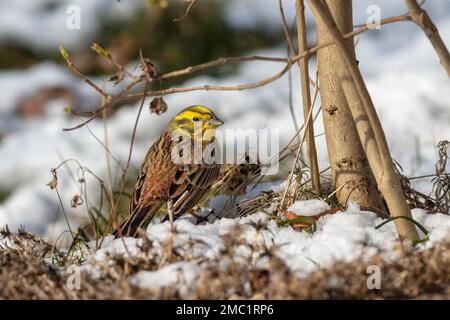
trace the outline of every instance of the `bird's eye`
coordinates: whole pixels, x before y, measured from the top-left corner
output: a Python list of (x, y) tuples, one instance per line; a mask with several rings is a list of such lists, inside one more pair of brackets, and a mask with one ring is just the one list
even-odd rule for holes
[(195, 122), (199, 121), (200, 119), (197, 117), (193, 117), (192, 121), (193, 120)]

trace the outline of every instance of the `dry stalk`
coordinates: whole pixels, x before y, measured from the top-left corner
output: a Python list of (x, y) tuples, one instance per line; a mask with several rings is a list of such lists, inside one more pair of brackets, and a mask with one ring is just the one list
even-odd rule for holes
[[(288, 58), (291, 54), (291, 51), (294, 55), (296, 52), (292, 42), (292, 39), (290, 34), (289, 29), (284, 12), (282, 1), (283, 0), (279, 0), (279, 8), (283, 26), (284, 31), (287, 43), (287, 54)], [(292, 93), (292, 69), (289, 69), (288, 75), (289, 95), (288, 99), (289, 101), (289, 107), (294, 126), (295, 130), (298, 131), (298, 126), (294, 111)]]
[[(315, 89), (314, 98), (308, 112), (307, 119), (304, 128), (304, 135), (303, 133), (302, 139), (299, 145), (294, 163), (290, 173), (287, 179), (286, 186), (281, 199), (279, 206), (279, 209), (282, 213), (286, 207), (285, 201), (288, 194), (291, 186), (292, 180), (296, 171), (297, 165), (300, 159), (300, 156), (303, 144), (305, 141), (306, 137), (306, 133), (308, 129), (312, 122), (313, 123), (312, 119), (312, 115), (313, 107), (317, 98), (318, 86), (316, 86)], [(300, 186), (296, 187), (300, 189)]]
[[(320, 179), (316, 148), (314, 136), (314, 125), (312, 124), (305, 130), (307, 150), (307, 155), (309, 162), (309, 167), (311, 172), (313, 188), (319, 195), (321, 191), (320, 184)], [(304, 122), (306, 123), (308, 120), (310, 108), (312, 108), (309, 80), (308, 54), (304, 58), (298, 61), (300, 71), (302, 99), (303, 105)], [(307, 35), (303, 0), (296, 0), (297, 30), (299, 53), (303, 52), (307, 52)], [(316, 83), (317, 85), (317, 78)]]

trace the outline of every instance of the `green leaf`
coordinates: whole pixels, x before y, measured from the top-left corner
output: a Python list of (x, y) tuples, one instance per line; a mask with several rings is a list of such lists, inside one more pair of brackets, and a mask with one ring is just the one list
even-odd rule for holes
[(313, 227), (313, 231), (314, 233), (317, 229), (316, 220), (310, 217), (299, 217), (297, 218), (280, 221), (276, 224), (280, 227), (284, 226), (284, 225), (293, 223), (304, 222), (310, 223)]
[(403, 216), (397, 216), (388, 219), (377, 226), (376, 225), (375, 229), (378, 229), (384, 225), (390, 222), (401, 218), (406, 220), (414, 224), (426, 235), (430, 234), (429, 233), (426, 229), (425, 227), (415, 220), (409, 217)]

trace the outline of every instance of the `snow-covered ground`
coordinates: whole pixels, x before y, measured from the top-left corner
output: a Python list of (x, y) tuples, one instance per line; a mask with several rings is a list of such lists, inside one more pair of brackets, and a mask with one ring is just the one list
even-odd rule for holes
[[(98, 98), (94, 92), (67, 69), (48, 62), (43, 62), (25, 70), (0, 71), (0, 86), (2, 93), (0, 104), (0, 146), (0, 190), (12, 192), (0, 206), (0, 226), (7, 224), (14, 230), (23, 224), (27, 230), (41, 234), (53, 241), (67, 228), (56, 194), (45, 185), (51, 178), (50, 169), (56, 166), (64, 159), (75, 159), (106, 181), (105, 151), (85, 127), (68, 133), (61, 130), (79, 123), (79, 119), (69, 117), (63, 110), (69, 101), (54, 100), (45, 105), (45, 116), (23, 120), (14, 114), (14, 108), (21, 100), (42, 88), (54, 85), (66, 86), (78, 93), (84, 106), (98, 104)], [(436, 145), (439, 140), (450, 139), (450, 82), (427, 39), (415, 25), (404, 22), (385, 26), (358, 37), (357, 53), (362, 71), (386, 132), (393, 156), (402, 164), (407, 175), (433, 174), (436, 158)], [(169, 106), (168, 112), (159, 117), (144, 111), (139, 124), (132, 162), (137, 168), (152, 140), (158, 136), (170, 118), (183, 107), (193, 104), (204, 104), (212, 107), (226, 124), (224, 128), (268, 128), (280, 130), (281, 146), (293, 135), (294, 128), (289, 109), (288, 76), (261, 88), (236, 92), (197, 91), (164, 97)], [(269, 222), (270, 233), (264, 233), (264, 241), (273, 241), (278, 244), (290, 243), (282, 247), (280, 254), (287, 264), (302, 275), (314, 269), (314, 260), (322, 267), (337, 259), (353, 259), (361, 253), (361, 242), (365, 241), (381, 247), (389, 246), (397, 238), (392, 223), (375, 232), (374, 228), (380, 221), (373, 213), (361, 214), (352, 206), (347, 212), (321, 218), (318, 232), (311, 234), (294, 231), (290, 227), (278, 228), (274, 222)], [(119, 10), (108, 1), (79, 1), (69, 1), (82, 7), (84, 25), (81, 32), (60, 28), (60, 16), (65, 10), (62, 5), (49, 16), (43, 17), (38, 14), (46, 1), (32, 3), (28, 1), (0, 2), (0, 16), (0, 43), (13, 38), (36, 50), (55, 50), (61, 42), (69, 49), (78, 46), (88, 46), (98, 28), (97, 19), (116, 15), (126, 16), (136, 9), (132, 1), (121, 1)], [(259, 1), (231, 1), (227, 10), (228, 19), (238, 28), (248, 28), (262, 21), (269, 27), (279, 26), (277, 1), (263, 0), (271, 5), (261, 6)], [(136, 104), (121, 109), (107, 121), (111, 153), (123, 164), (127, 158), (132, 129), (138, 108)], [(281, 71), (283, 64), (264, 62), (250, 62), (242, 65), (236, 75), (216, 79), (200, 76), (186, 82), (182, 86), (211, 84), (228, 85), (255, 82)], [(233, 224), (243, 224), (250, 219), (265, 219), (263, 213), (239, 220), (222, 219), (210, 224), (195, 226), (189, 217), (177, 221), (177, 227), (185, 231), (192, 237), (200, 237), (213, 245), (199, 253), (213, 256), (221, 244), (219, 237)], [(72, 163), (59, 171), (58, 189), (72, 225), (86, 217), (85, 207), (70, 208), (70, 198), (79, 192), (79, 186), (68, 171), (77, 174), (77, 167)], [(446, 1), (427, 1), (426, 5), (435, 21), (446, 44), (450, 44), (450, 3)], [(413, 215), (431, 231), (430, 238), (436, 240), (449, 235), (450, 218), (441, 214), (428, 216), (420, 210), (415, 210)], [(379, 1), (382, 17), (404, 13), (404, 1)], [(301, 119), (298, 71), (295, 65), (292, 70), (294, 107), (297, 119)], [(320, 164), (324, 169), (327, 165), (327, 153), (323, 134), (316, 139)], [(368, 1), (355, 1), (355, 22), (365, 22)], [(167, 236), (168, 224), (149, 226), (149, 236), (162, 239)], [(285, 56), (285, 48), (271, 48), (251, 53), (260, 55)], [(101, 121), (92, 121), (88, 127), (99, 137), (103, 138), (103, 125)], [(94, 179), (89, 177), (87, 181), (91, 194), (98, 194), (99, 189)], [(430, 192), (430, 181), (417, 181), (415, 185), (425, 192)], [(164, 274), (179, 267), (183, 269), (197, 267), (183, 264), (158, 271)], [(291, 1), (284, 1), (288, 18), (292, 21)], [(258, 10), (248, 12), (241, 8), (257, 2)], [(324, 133), (320, 117), (315, 125), (316, 134)], [(113, 162), (113, 171), (116, 181), (121, 173)], [(145, 275), (146, 279), (158, 279), (160, 273)], [(120, 242), (114, 241), (107, 250), (120, 246)], [(255, 20), (244, 19), (241, 15), (255, 15)], [(244, 234), (252, 238), (252, 231), (250, 227)], [(95, 78), (98, 84), (105, 84), (105, 79)], [(97, 200), (91, 196), (89, 205), (95, 205)], [(136, 244), (136, 240), (129, 239), (131, 247)], [(34, 37), (36, 29), (42, 37)], [(315, 70), (313, 60), (310, 69)]]
[[(299, 277), (303, 277), (312, 272), (329, 266), (338, 261), (351, 261), (358, 258), (366, 259), (377, 253), (384, 254), (386, 259), (393, 259), (398, 248), (398, 237), (393, 223), (386, 224), (379, 229), (374, 228), (383, 221), (374, 213), (361, 211), (357, 205), (352, 205), (345, 211), (320, 218), (317, 224), (317, 230), (313, 233), (295, 230), (291, 227), (278, 227), (274, 220), (268, 221), (268, 216), (261, 212), (244, 218), (234, 219), (223, 218), (208, 224), (196, 225), (193, 217), (184, 217), (174, 222), (177, 232), (175, 236), (170, 232), (170, 222), (151, 225), (146, 232), (153, 245), (151, 255), (163, 255), (165, 243), (169, 242), (172, 247), (190, 252), (188, 261), (171, 263), (155, 271), (140, 270), (130, 278), (131, 283), (143, 288), (152, 289), (159, 289), (176, 285), (183, 294), (188, 294), (190, 290), (194, 290), (202, 269), (212, 261), (221, 261), (224, 269), (227, 262), (223, 257), (225, 235), (232, 232), (238, 225), (241, 229), (237, 236), (236, 243), (241, 243), (234, 249), (233, 260), (237, 263), (249, 263), (256, 268), (268, 268), (268, 259), (259, 256), (263, 249), (276, 246), (275, 254)], [(83, 267), (95, 277), (99, 275), (97, 265), (117, 256), (142, 256), (142, 240), (133, 238), (115, 239), (108, 237), (101, 248), (89, 256)], [(430, 240), (424, 244), (419, 245), (420, 249), (428, 248), (436, 242), (450, 237), (450, 220), (447, 215), (439, 214), (430, 215), (419, 208), (412, 211), (414, 218), (428, 230)], [(297, 214), (318, 214), (328, 207), (327, 203), (318, 200), (297, 201), (291, 208)], [(265, 228), (258, 230), (253, 225), (267, 224)], [(252, 246), (255, 250), (249, 249), (248, 243)]]

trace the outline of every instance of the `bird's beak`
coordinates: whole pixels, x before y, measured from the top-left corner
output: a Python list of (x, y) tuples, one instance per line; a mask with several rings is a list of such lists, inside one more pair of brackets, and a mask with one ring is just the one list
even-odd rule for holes
[(214, 127), (218, 127), (224, 124), (224, 122), (215, 116), (213, 116), (213, 117), (207, 120), (207, 123)]

